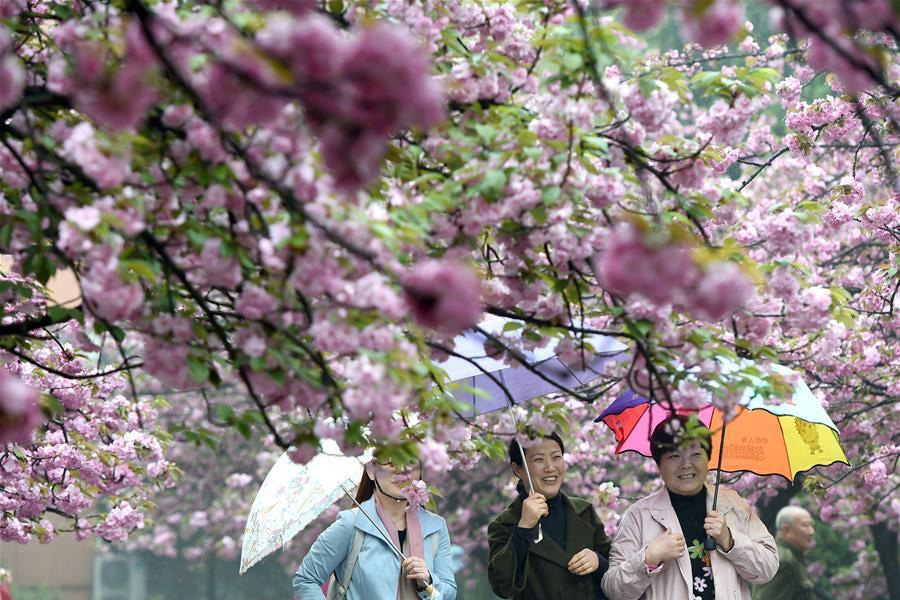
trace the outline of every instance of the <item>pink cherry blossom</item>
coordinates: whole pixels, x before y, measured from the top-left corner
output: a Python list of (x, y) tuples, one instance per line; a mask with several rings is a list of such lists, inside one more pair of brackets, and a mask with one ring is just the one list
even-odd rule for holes
[(294, 447), (289, 450), (288, 451), (290, 457), (293, 462), (302, 465), (307, 463), (318, 454), (318, 449), (308, 444), (301, 444), (300, 446)]
[(480, 281), (476, 274), (468, 267), (448, 260), (427, 260), (417, 264), (406, 272), (402, 278), (407, 301), (415, 319), (421, 325), (450, 332), (458, 332), (476, 324), (482, 312), (480, 293)]
[(0, 18), (12, 18), (18, 15), (27, 5), (25, 0), (0, 0)]
[(65, 216), (67, 220), (74, 224), (80, 229), (85, 232), (89, 231), (95, 227), (100, 223), (101, 214), (98, 208), (94, 206), (87, 206), (83, 207), (70, 207), (65, 212)]
[(117, 187), (123, 183), (129, 173), (129, 150), (125, 149), (112, 153), (102, 151), (98, 143), (96, 130), (87, 122), (82, 122), (73, 128), (63, 145), (63, 152), (80, 166), (100, 187), (107, 188)]
[(250, 0), (262, 10), (285, 10), (298, 15), (301, 15), (313, 10), (317, 7), (317, 0)]
[(429, 496), (426, 483), (421, 480), (410, 480), (406, 486), (402, 488), (402, 493), (408, 502), (408, 506), (407, 510), (414, 510), (428, 502)]
[(22, 94), (25, 82), (25, 72), (18, 57), (14, 53), (11, 46), (12, 42), (5, 29), (0, 28), (0, 112), (16, 104)]
[(598, 265), (602, 285), (611, 292), (625, 296), (636, 292), (658, 303), (672, 302), (684, 287), (696, 279), (696, 270), (688, 249), (677, 244), (661, 246), (657, 249), (646, 244), (640, 231), (635, 227), (629, 225), (618, 228), (606, 241)]
[(243, 316), (248, 319), (255, 320), (261, 319), (276, 308), (277, 304), (276, 300), (267, 292), (261, 288), (251, 284), (245, 286), (241, 295), (235, 303), (235, 309)]
[(798, 299), (793, 307), (793, 324), (800, 329), (810, 329), (819, 327), (825, 324), (829, 317), (829, 313), (832, 303), (832, 298), (829, 290), (821, 287), (809, 287), (800, 292)]
[(5, 368), (0, 368), (0, 443), (28, 444), (31, 440), (34, 429), (44, 420), (38, 403), (38, 392), (24, 383)]
[(419, 445), (419, 453), (420, 459), (424, 466), (434, 472), (440, 474), (450, 467), (450, 459), (445, 445), (432, 439), (427, 439)]
[(124, 540), (132, 529), (141, 528), (144, 526), (144, 519), (142, 513), (138, 512), (127, 502), (123, 502), (108, 513), (107, 517), (103, 524), (97, 527), (97, 532), (99, 536), (107, 540), (112, 541)]
[(666, 4), (665, 0), (605, 0), (605, 6), (609, 7), (616, 6), (624, 6), (623, 22), (631, 29), (635, 31), (642, 31), (652, 27), (659, 23), (665, 13)]
[(202, 251), (200, 255), (200, 267), (203, 272), (203, 279), (208, 285), (229, 288), (237, 287), (241, 280), (241, 267), (235, 258), (224, 256), (221, 238), (210, 238), (204, 242)]
[[(855, 66), (820, 37), (812, 36), (809, 43), (808, 58), (810, 66), (815, 69), (825, 69), (834, 71), (846, 91), (851, 94), (857, 94), (871, 87), (874, 82), (868, 74)], [(839, 45), (851, 56), (857, 61), (875, 68), (874, 60), (860, 49), (852, 39), (842, 36), (836, 36)]]
[(719, 321), (730, 316), (748, 300), (753, 292), (753, 286), (747, 277), (735, 263), (728, 261), (719, 261), (706, 266), (704, 273), (690, 295), (689, 306), (692, 313), (704, 319), (712, 321)]
[(683, 16), (682, 25), (688, 37), (706, 48), (727, 43), (731, 39), (741, 26), (743, 21), (743, 6), (738, 0), (715, 0), (711, 3), (695, 0), (686, 3), (682, 10)]
[(95, 261), (82, 278), (81, 287), (84, 298), (97, 316), (112, 321), (117, 321), (135, 318), (141, 311), (145, 299), (143, 291), (138, 283), (126, 282), (118, 272), (119, 262), (118, 254), (120, 243), (95, 247), (89, 254)]

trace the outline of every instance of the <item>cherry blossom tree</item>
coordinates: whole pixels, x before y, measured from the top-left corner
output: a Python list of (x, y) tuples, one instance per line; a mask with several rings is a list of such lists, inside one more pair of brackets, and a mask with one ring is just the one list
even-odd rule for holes
[[(175, 472), (163, 453), (169, 437), (157, 425), (159, 404), (130, 396), (122, 370), (104, 365), (103, 350), (110, 351), (108, 343), (93, 348), (94, 352), (84, 352), (71, 343), (74, 326), (65, 331), (45, 332), (27, 336), (16, 348), (0, 349), (5, 362), (0, 372), (0, 420), (3, 424), (4, 451), (0, 457), (0, 504), (3, 512), (0, 518), (0, 540), (25, 543), (35, 538), (48, 544), (59, 532), (71, 531), (81, 540), (93, 535), (108, 541), (122, 541), (133, 531), (144, 526), (145, 513), (157, 491), (171, 485)], [(3, 314), (21, 318), (47, 310), (48, 303), (41, 287), (13, 275), (3, 279)], [(47, 517), (50, 513), (63, 517), (67, 525), (57, 530)]]
[[(248, 404), (211, 417), (302, 463), (314, 455), (322, 438), (332, 438), (351, 454), (370, 444), (401, 459), (419, 455), (439, 466), (469, 466), (478, 455), (499, 456), (505, 436), (460, 419), (446, 376), (434, 363), (453, 351), (452, 337), (487, 314), (518, 318), (521, 331), (489, 336), (499, 356), (516, 365), (523, 350), (556, 338), (561, 359), (576, 366), (591, 350), (587, 334), (615, 335), (630, 345), (630, 359), (591, 389), (568, 391), (576, 415), (588, 415), (618, 382), (668, 405), (712, 401), (728, 413), (751, 385), (764, 397), (783, 393), (791, 383), (767, 372), (765, 363), (780, 362), (802, 373), (838, 423), (852, 466), (823, 468), (805, 477), (808, 492), (822, 499), (821, 517), (857, 538), (866, 589), (848, 587), (848, 597), (900, 596), (896, 571), (897, 474), (898, 314), (900, 216), (895, 158), (898, 134), (897, 14), (890, 1), (771, 0), (775, 36), (757, 40), (738, 0), (690, 0), (671, 7), (688, 45), (656, 52), (634, 33), (655, 26), (668, 13), (665, 0), (480, 2), (452, 0), (363, 2), (299, 0), (75, 0), (1, 0), (0, 13), (0, 249), (15, 265), (5, 282), (0, 344), (10, 363), (0, 378), (4, 390), (0, 433), (10, 456), (60, 443), (58, 371), (85, 375), (87, 411), (107, 412), (122, 381), (142, 449), (126, 460), (157, 465), (151, 412), (130, 382), (147, 374), (169, 390), (233, 391)], [(31, 290), (65, 268), (79, 280), (82, 303), (71, 309), (30, 302)], [(746, 477), (736, 484), (761, 497), (787, 498), (775, 484)], [(31, 513), (9, 506), (37, 524), (50, 505), (45, 488)], [(739, 371), (721, 373), (720, 357), (755, 359)], [(100, 351), (113, 374), (82, 364), (87, 353)], [(191, 414), (208, 415), (200, 393), (186, 396)], [(112, 510), (107, 518), (136, 526), (136, 517)], [(3, 484), (26, 486), (26, 467)], [(208, 428), (196, 423), (188, 431), (201, 442)]]

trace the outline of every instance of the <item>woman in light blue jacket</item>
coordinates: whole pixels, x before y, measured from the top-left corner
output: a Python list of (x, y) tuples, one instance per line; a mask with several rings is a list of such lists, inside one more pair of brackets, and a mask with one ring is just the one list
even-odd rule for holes
[[(403, 472), (389, 464), (370, 463), (366, 468), (357, 492), (357, 500), (370, 518), (380, 525), (378, 529), (358, 508), (341, 511), (337, 520), (316, 539), (293, 578), (294, 596), (300, 600), (325, 600), (322, 587), (334, 572), (341, 589), (345, 590), (347, 600), (414, 600), (421, 597), (427, 587), (431, 586), (431, 600), (455, 600), (456, 585), (451, 567), (451, 547), (447, 525), (442, 517), (420, 508), (407, 512), (408, 503), (394, 479), (400, 473), (414, 480), (420, 477), (420, 467)], [(408, 558), (402, 562), (379, 529), (384, 530)], [(341, 598), (341, 594), (335, 595), (329, 593), (329, 597)], [(358, 554), (353, 560), (354, 546)]]

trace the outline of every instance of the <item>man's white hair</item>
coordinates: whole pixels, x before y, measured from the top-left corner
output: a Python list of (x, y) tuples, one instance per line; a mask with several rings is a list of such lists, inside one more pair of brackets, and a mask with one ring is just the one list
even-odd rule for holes
[(776, 517), (776, 530), (781, 531), (801, 517), (810, 514), (807, 510), (801, 507), (793, 505), (789, 505), (780, 509)]

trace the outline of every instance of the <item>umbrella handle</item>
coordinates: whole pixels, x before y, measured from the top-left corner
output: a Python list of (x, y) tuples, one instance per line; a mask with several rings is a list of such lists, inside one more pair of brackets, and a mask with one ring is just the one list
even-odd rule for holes
[(352, 494), (344, 487), (342, 482), (340, 486), (342, 490), (353, 502), (360, 510), (360, 511), (382, 536), (389, 546), (399, 558), (403, 561), (407, 558), (395, 545), (391, 539), (390, 535), (385, 531), (383, 527), (378, 525), (370, 515), (365, 510)]
[[(522, 444), (517, 444), (525, 471), (528, 482), (530, 493), (534, 493), (534, 486), (530, 473)], [(539, 543), (543, 538), (542, 529), (539, 521), (538, 524), (538, 533), (534, 543)], [(511, 405), (510, 408), (510, 412), (517, 431), (518, 429), (518, 425)]]
[[(723, 414), (722, 427), (722, 432), (721, 436), (717, 462), (717, 469), (716, 482), (714, 488), (714, 495), (711, 510), (715, 511), (717, 507), (717, 500), (722, 471), (721, 471), (723, 455), (724, 442), (727, 422), (725, 420)], [(704, 543), (704, 549), (710, 552), (716, 548), (716, 541), (710, 536), (708, 534)]]
[[(526, 474), (530, 491), (530, 493), (534, 493), (534, 487), (532, 479), (525, 455), (524, 449), (521, 443), (517, 443), (521, 458)], [(518, 432), (518, 422), (516, 418), (514, 408), (511, 400), (507, 397), (509, 413), (514, 425), (515, 430)], [(542, 529), (539, 521), (538, 526), (538, 533), (537, 537), (534, 541), (534, 543), (539, 543), (543, 538)]]

